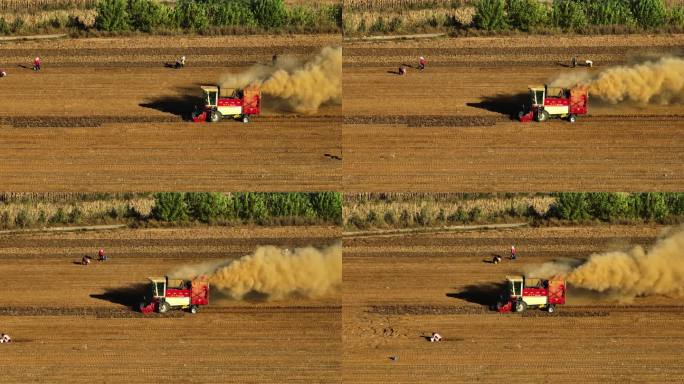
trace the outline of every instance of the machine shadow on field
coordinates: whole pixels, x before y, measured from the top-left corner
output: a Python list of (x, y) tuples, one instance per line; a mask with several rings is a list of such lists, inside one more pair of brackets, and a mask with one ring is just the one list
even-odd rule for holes
[(139, 284), (134, 284), (127, 287), (107, 288), (103, 294), (91, 294), (90, 297), (97, 299), (102, 300), (132, 308), (137, 308), (139, 303), (141, 302), (146, 292), (148, 285), (143, 283), (137, 283)]
[(505, 288), (505, 283), (487, 283), (483, 284), (475, 284), (469, 285), (460, 290), (459, 292), (447, 293), (446, 296), (459, 299), (464, 300), (470, 303), (478, 304), (483, 306), (487, 306), (491, 309), (495, 309), (499, 297)]
[(518, 113), (521, 111), (524, 104), (529, 104), (530, 97), (528, 93), (520, 93), (516, 94), (507, 94), (483, 97), (480, 102), (474, 103), (466, 103), (467, 106), (486, 110), (488, 111), (506, 115), (513, 120), (518, 119)]
[(184, 120), (188, 121), (192, 121), (192, 113), (195, 107), (203, 103), (202, 97), (195, 95), (189, 95), (176, 96), (166, 96), (158, 98), (146, 103), (140, 103), (139, 106), (152, 109), (166, 113), (170, 113), (180, 117)]

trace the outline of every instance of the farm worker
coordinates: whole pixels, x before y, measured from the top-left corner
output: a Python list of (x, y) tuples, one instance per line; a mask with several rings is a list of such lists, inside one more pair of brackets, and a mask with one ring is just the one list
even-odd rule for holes
[(36, 57), (34, 60), (34, 64), (33, 69), (35, 71), (40, 71), (41, 67), (41, 61), (40, 57)]
[(591, 67), (593, 67), (593, 61), (591, 60), (585, 60), (585, 62), (586, 66)]
[(81, 264), (84, 265), (89, 265), (90, 263), (90, 257), (86, 255), (85, 254), (82, 258)]
[(431, 342), (438, 342), (442, 340), (442, 336), (435, 332), (433, 332), (432, 337), (430, 339)]
[(184, 67), (186, 58), (184, 57), (186, 56), (181, 56), (176, 62), (175, 68), (177, 69), (182, 68)]
[(0, 338), (0, 343), (10, 343), (12, 341), (10, 336), (6, 334), (2, 333), (2, 334)]
[(399, 74), (401, 75), (405, 75), (406, 73), (406, 66), (402, 65), (399, 68)]
[(425, 58), (421, 56), (419, 59), (419, 70), (424, 70), (426, 62)]
[(511, 248), (511, 254), (510, 258), (513, 260), (514, 260), (518, 257), (517, 256), (516, 250), (514, 245), (512, 245)]
[(101, 261), (105, 261), (107, 260), (107, 256), (105, 254), (104, 249), (100, 248), (98, 252), (98, 260)]
[(577, 60), (576, 57), (572, 57), (571, 62), (572, 69), (573, 68), (575, 68), (577, 64)]
[(0, 77), (5, 77), (7, 74), (4, 70), (0, 70)]

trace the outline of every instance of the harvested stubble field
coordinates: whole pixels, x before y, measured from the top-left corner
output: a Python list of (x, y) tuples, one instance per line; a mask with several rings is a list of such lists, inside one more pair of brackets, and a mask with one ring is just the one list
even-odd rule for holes
[[(55, 382), (86, 383), (119, 381), (123, 377), (130, 383), (147, 383), (160, 381), (260, 383), (269, 382), (339, 382), (341, 313), (339, 301), (333, 298), (314, 300), (287, 300), (264, 303), (247, 303), (215, 298), (196, 315), (175, 311), (165, 315), (144, 315), (129, 310), (126, 305), (138, 300), (138, 285), (151, 276), (162, 275), (181, 265), (250, 254), (259, 245), (273, 244), (289, 247), (310, 245), (325, 246), (339, 239), (339, 229), (324, 227), (294, 228), (204, 228), (124, 230), (80, 233), (47, 233), (0, 236), (0, 258), (3, 264), (4, 288), (0, 294), (0, 318), (3, 331), (13, 336), (15, 343), (3, 345), (0, 362), (4, 368), (3, 382)], [(103, 245), (111, 258), (106, 264), (96, 262), (86, 267), (77, 264), (83, 254), (92, 254)]]
[[(223, 74), (239, 72), (256, 63), (269, 63), (273, 54), (314, 55), (324, 46), (341, 44), (337, 35), (313, 36), (185, 37), (139, 37), (11, 42), (0, 45), (0, 65), (9, 75), (1, 81), (0, 139), (4, 149), (0, 157), (0, 173), (6, 190), (64, 191), (179, 190), (251, 190), (258, 191), (287, 190), (336, 190), (341, 178), (341, 106), (322, 106), (316, 115), (299, 116), (279, 107), (285, 103), (267, 99), (261, 116), (246, 125), (228, 119), (218, 124), (195, 124), (187, 120), (194, 105), (201, 101), (200, 84), (215, 84)], [(180, 71), (164, 67), (181, 55), (187, 55), (187, 67)], [(38, 74), (29, 69), (36, 54), (43, 58), (43, 70)]]
[[(585, 71), (595, 73), (612, 65), (632, 63), (647, 57), (682, 54), (684, 35), (587, 36), (567, 37), (552, 36), (460, 38), (379, 42), (346, 42), (344, 46), (343, 91), (344, 129), (342, 135), (344, 158), (343, 184), (348, 191), (459, 191), (620, 190), (678, 190), (684, 181), (684, 104), (638, 106), (631, 103), (611, 105), (592, 97), (588, 116), (580, 116), (575, 125), (564, 121), (520, 123), (512, 118), (528, 100), (527, 86), (548, 82), (560, 74)], [(423, 74), (410, 68), (404, 78), (394, 73), (401, 64), (417, 65), (418, 56), (425, 56), (429, 62)], [(594, 60), (594, 68), (568, 68), (572, 56)]]
[[(655, 226), (598, 226), (594, 227), (534, 228), (371, 237), (349, 236), (344, 241), (343, 345), (343, 381), (348, 382), (378, 383), (495, 382), (499, 381), (516, 382), (681, 382), (684, 378), (681, 356), (684, 352), (683, 307), (678, 300), (659, 297), (641, 298), (627, 305), (572, 299), (554, 314), (533, 310), (520, 314), (498, 314), (487, 307), (495, 296), (494, 286), (504, 280), (506, 275), (520, 274), (527, 268), (561, 257), (585, 257), (592, 253), (624, 248), (629, 244), (651, 245), (664, 228)], [(489, 263), (494, 253), (505, 257), (511, 244), (517, 245), (519, 259), (513, 262), (506, 259), (499, 266)], [(424, 337), (438, 331), (445, 339), (440, 343), (430, 343)]]

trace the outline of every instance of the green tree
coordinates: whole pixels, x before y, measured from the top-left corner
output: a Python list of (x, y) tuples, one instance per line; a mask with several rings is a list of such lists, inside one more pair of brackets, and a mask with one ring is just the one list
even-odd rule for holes
[(632, 0), (632, 5), (631, 9), (634, 16), (639, 24), (640, 25), (645, 28), (658, 28), (665, 24), (667, 20), (667, 8), (662, 0)]
[(128, 13), (131, 27), (138, 30), (146, 32), (150, 32), (161, 23), (162, 10), (162, 6), (154, 0), (129, 0), (127, 12)]
[(586, 197), (586, 193), (566, 192), (568, 193), (560, 193), (554, 194), (556, 200), (549, 210), (549, 214), (551, 217), (555, 217), (566, 220), (585, 220), (589, 218), (588, 205)]
[(668, 24), (669, 24), (675, 27), (684, 27), (684, 5), (679, 5), (677, 6), (673, 6), (669, 9), (668, 14)]
[(100, 30), (109, 31), (119, 31), (128, 30), (129, 26), (128, 22), (129, 18), (127, 11), (127, 4), (126, 0), (100, 0), (97, 4), (97, 16), (95, 22), (95, 27)]
[(268, 214), (268, 209), (266, 203), (265, 195), (262, 193), (247, 192), (249, 193), (238, 193), (233, 196), (234, 211), (238, 217), (244, 220), (249, 220), (257, 222), (260, 222), (266, 218)]
[(185, 29), (193, 29), (199, 31), (206, 29), (209, 24), (209, 18), (207, 14), (207, 8), (204, 3), (199, 3), (193, 0), (181, 0), (176, 4), (175, 15), (177, 25)]
[(588, 209), (591, 216), (603, 221), (612, 221), (616, 219), (624, 217), (628, 214), (629, 206), (628, 195), (623, 193), (590, 193), (586, 195), (588, 203)]
[(536, 0), (508, 0), (508, 19), (510, 25), (523, 31), (528, 31), (532, 28), (541, 26), (546, 24), (548, 20), (548, 9), (546, 5)]
[(267, 203), (270, 217), (312, 217), (316, 215), (315, 211), (310, 201), (308, 194), (304, 193), (274, 193), (269, 195)]
[(478, 28), (488, 30), (501, 30), (507, 27), (506, 21), (505, 4), (505, 0), (480, 0), (476, 5), (476, 12), (474, 22)]
[(580, 30), (584, 28), (588, 25), (588, 18), (586, 12), (586, 8), (583, 3), (576, 0), (554, 0), (551, 15), (552, 24), (565, 30)]
[(668, 208), (664, 193), (650, 193), (643, 193), (636, 195), (636, 203), (637, 205), (636, 210), (642, 218), (652, 220), (663, 220), (669, 213)]
[(210, 18), (210, 22), (212, 25), (223, 26), (234, 26), (253, 27), (257, 25), (257, 22), (252, 11), (249, 0), (234, 0), (230, 1), (218, 0), (213, 0), (207, 3), (207, 12)]
[(588, 3), (587, 13), (591, 24), (596, 25), (633, 25), (635, 21), (628, 2), (627, 0), (594, 0)]
[(158, 220), (167, 221), (177, 221), (186, 220), (188, 217), (188, 208), (185, 202), (185, 194), (181, 192), (163, 192), (154, 194), (155, 204), (152, 210), (152, 216)]
[(321, 192), (319, 193), (314, 193), (310, 194), (310, 200), (313, 207), (319, 217), (337, 223), (341, 223), (342, 219), (342, 207), (343, 201), (342, 194), (338, 192)]
[(251, 5), (252, 11), (258, 23), (263, 27), (268, 29), (281, 27), (285, 24), (287, 16), (286, 8), (284, 4), (283, 0), (252, 0)]
[(213, 193), (204, 192), (200, 193), (185, 193), (185, 201), (190, 217), (196, 220), (207, 223), (211, 222), (226, 215), (228, 204), (228, 198), (222, 193)]

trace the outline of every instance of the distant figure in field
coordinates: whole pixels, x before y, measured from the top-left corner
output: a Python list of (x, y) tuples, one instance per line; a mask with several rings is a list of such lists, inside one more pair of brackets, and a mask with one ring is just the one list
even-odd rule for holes
[(438, 342), (442, 340), (442, 336), (435, 332), (434, 331), (430, 339), (430, 342)]
[(501, 262), (502, 260), (500, 256), (498, 255), (497, 255), (493, 257), (492, 262), (493, 264), (497, 264)]
[(41, 69), (41, 61), (40, 57), (35, 57), (33, 64), (33, 70), (36, 71), (40, 71)]
[(85, 266), (89, 265), (91, 261), (91, 257), (87, 255), (85, 255), (82, 257), (81, 264)]
[(514, 245), (511, 246), (511, 250), (510, 259), (512, 260), (516, 260), (517, 256), (517, 254), (516, 249)]
[(183, 68), (185, 64), (186, 58), (185, 56), (182, 56), (176, 61), (175, 65), (175, 69), (179, 69)]
[(426, 62), (425, 58), (421, 56), (419, 59), (419, 62), (418, 69), (422, 71), (425, 68)]
[(107, 257), (105, 253), (104, 249), (100, 248), (98, 252), (98, 261), (106, 261), (107, 259)]
[(404, 74), (405, 76), (407, 69), (406, 71), (406, 67), (405, 65), (401, 65), (399, 68), (399, 74), (403, 76)]
[(6, 334), (2, 333), (0, 337), (0, 343), (10, 343), (12, 340), (10, 336)]
[(577, 59), (576, 57), (572, 57), (571, 62), (571, 67), (574, 68), (577, 66)]
[(0, 69), (0, 77), (4, 77), (8, 75), (7, 74), (4, 70)]
[(591, 67), (593, 67), (593, 61), (591, 60), (585, 60), (585, 62), (586, 66)]

